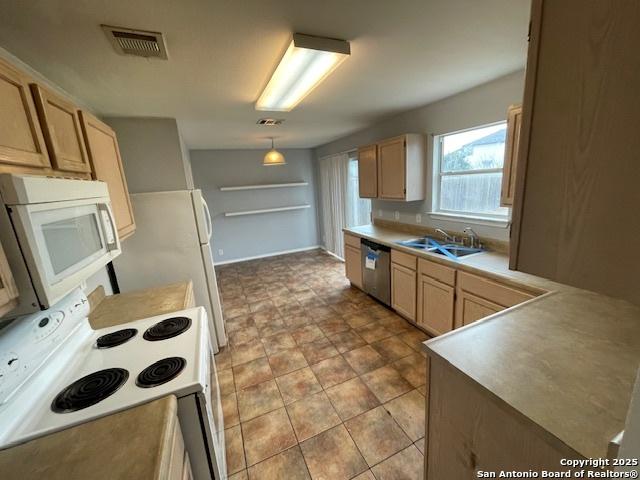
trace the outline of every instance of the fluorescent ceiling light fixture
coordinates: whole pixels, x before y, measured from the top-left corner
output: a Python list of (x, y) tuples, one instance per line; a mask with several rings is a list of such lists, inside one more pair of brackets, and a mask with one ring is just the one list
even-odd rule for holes
[(294, 34), (291, 42), (255, 105), (256, 110), (275, 111), (290, 111), (296, 106), (318, 85), (350, 55), (350, 45), (347, 41), (300, 34)]
[(271, 149), (266, 154), (263, 159), (263, 166), (269, 166), (286, 165), (286, 161), (284, 156), (281, 152), (277, 151), (274, 147), (274, 140), (275, 139), (271, 138)]

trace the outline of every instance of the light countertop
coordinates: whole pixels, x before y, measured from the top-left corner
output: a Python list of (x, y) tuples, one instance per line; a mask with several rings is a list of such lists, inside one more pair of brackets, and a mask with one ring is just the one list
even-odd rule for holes
[(415, 238), (415, 234), (380, 226), (369, 225), (344, 230), (349, 233), (440, 263), (473, 273), (478, 273), (522, 289), (548, 293), (457, 330), (425, 342), (425, 351), (442, 358), (550, 434), (554, 441), (562, 442), (584, 457), (606, 457), (608, 442), (623, 429), (637, 371), (640, 364), (640, 308), (627, 302), (508, 269), (507, 254), (488, 252), (470, 256), (454, 261), (439, 255), (401, 246), (394, 242)]
[(89, 296), (91, 311), (89, 318), (92, 328), (97, 329), (109, 327), (141, 319), (194, 307), (193, 286), (191, 280), (158, 287), (154, 287), (105, 297), (104, 290), (100, 287)]
[(135, 479), (140, 480), (166, 478), (166, 470), (171, 453), (172, 440), (177, 418), (177, 401), (175, 396), (171, 395), (152, 402), (45, 436), (0, 452), (0, 478), (27, 480), (122, 480)]

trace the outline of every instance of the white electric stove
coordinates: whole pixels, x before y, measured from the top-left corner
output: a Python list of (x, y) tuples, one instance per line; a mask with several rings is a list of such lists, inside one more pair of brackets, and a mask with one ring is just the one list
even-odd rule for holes
[(149, 318), (105, 329), (93, 330), (88, 323), (89, 303), (79, 288), (51, 309), (18, 319), (0, 332), (0, 450), (23, 442), (172, 394), (178, 397), (178, 416), (195, 479), (226, 479), (223, 420), (215, 362), (209, 338), (207, 312), (201, 307)]

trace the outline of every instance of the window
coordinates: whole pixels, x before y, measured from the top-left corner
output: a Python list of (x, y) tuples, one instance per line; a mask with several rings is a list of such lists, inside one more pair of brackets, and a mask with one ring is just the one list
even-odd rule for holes
[(489, 219), (504, 220), (508, 219), (509, 209), (500, 206), (500, 199), (506, 135), (506, 121), (498, 124), (489, 125), (436, 137), (434, 152), (434, 212), (462, 216), (483, 217)]

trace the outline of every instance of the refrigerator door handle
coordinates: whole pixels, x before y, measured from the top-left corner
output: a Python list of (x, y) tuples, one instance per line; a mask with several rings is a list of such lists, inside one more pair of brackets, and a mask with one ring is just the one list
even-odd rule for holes
[(208, 205), (203, 197), (201, 197), (202, 204), (205, 211), (205, 217), (207, 229), (207, 236), (209, 240), (211, 240), (212, 234), (212, 221), (210, 211)]

